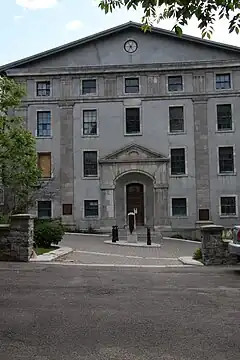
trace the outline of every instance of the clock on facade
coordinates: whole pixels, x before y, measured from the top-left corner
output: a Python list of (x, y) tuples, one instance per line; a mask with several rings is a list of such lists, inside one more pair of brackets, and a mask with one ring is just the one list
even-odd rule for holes
[(124, 50), (129, 53), (133, 53), (136, 52), (136, 51), (138, 47), (138, 45), (136, 41), (131, 39), (130, 39), (126, 41), (124, 45)]

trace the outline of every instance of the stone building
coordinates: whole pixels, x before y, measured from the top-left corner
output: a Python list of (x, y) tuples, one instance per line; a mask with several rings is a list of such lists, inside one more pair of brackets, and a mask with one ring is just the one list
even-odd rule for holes
[(137, 224), (176, 229), (195, 229), (200, 223), (210, 220), (227, 226), (239, 222), (240, 159), (240, 127), (238, 117), (240, 113), (240, 48), (217, 43), (189, 36), (177, 37), (174, 33), (157, 28), (147, 33), (142, 32), (140, 24), (131, 22), (1, 67), (0, 71), (26, 85), (27, 94), (17, 113), (26, 119), (27, 126), (37, 138), (38, 160), (47, 184), (47, 191), (40, 193), (34, 211), (40, 217), (62, 217), (65, 222), (80, 227), (106, 228), (116, 224), (122, 227), (126, 224), (128, 212), (137, 209)]

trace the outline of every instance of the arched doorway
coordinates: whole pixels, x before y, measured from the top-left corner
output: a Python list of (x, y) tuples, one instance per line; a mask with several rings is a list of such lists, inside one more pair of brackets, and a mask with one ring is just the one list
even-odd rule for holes
[(134, 211), (134, 209), (137, 209), (136, 220), (136, 225), (139, 226), (143, 226), (144, 224), (144, 188), (143, 184), (137, 183), (131, 183), (126, 186), (126, 200), (127, 214)]

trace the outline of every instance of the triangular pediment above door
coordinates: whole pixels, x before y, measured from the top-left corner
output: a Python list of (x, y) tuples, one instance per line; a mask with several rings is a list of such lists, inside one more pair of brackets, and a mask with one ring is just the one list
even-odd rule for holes
[(169, 158), (160, 153), (148, 148), (141, 145), (135, 144), (130, 144), (128, 145), (123, 147), (110, 153), (104, 157), (100, 159), (100, 163), (119, 162), (135, 162), (140, 161), (138, 162), (156, 161), (154, 162), (161, 161), (169, 161)]

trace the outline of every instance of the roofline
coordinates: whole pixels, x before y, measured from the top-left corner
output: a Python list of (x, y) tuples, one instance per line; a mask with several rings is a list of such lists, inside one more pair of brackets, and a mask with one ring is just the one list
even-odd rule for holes
[[(60, 52), (68, 50), (77, 46), (83, 45), (88, 43), (99, 39), (103, 37), (111, 35), (119, 31), (125, 30), (129, 28), (141, 29), (143, 24), (139, 23), (130, 21), (130, 22), (125, 23), (97, 33), (88, 36), (60, 46), (53, 48), (19, 60), (0, 66), (0, 72), (6, 71), (6, 70), (24, 65), (29, 62), (36, 61), (49, 56), (54, 55)], [(238, 47), (217, 42), (203, 39), (196, 37), (188, 35), (181, 35), (180, 39), (187, 41), (198, 43), (202, 45), (218, 48), (228, 51), (236, 52), (240, 53), (240, 47)], [(164, 35), (179, 39), (179, 36), (172, 31), (167, 30), (160, 28), (152, 27), (150, 31), (152, 33)]]

